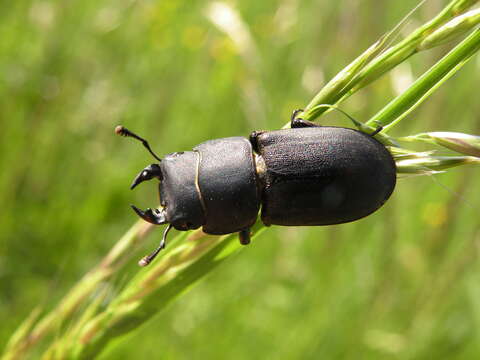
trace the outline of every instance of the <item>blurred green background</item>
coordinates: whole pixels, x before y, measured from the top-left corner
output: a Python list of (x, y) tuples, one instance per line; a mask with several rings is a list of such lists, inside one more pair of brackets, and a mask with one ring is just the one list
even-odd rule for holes
[[(97, 263), (136, 219), (128, 204), (133, 203), (143, 208), (157, 204), (156, 186), (152, 183), (129, 192), (130, 180), (153, 159), (138, 143), (115, 136), (112, 129), (120, 123), (146, 137), (159, 155), (189, 149), (207, 139), (245, 134), (257, 129), (275, 129), (284, 125), (293, 109), (305, 106), (322, 85), (418, 4), (416, 0), (380, 2), (374, 0), (352, 1), (247, 0), (224, 3), (205, 1), (137, 1), (133, 0), (33, 1), (5, 2), (0, 13), (0, 320), (0, 348), (36, 304), (52, 308), (72, 284)], [(99, 358), (227, 359), (372, 359), (471, 359), (480, 356), (480, 267), (477, 261), (480, 243), (478, 167), (462, 167), (437, 176), (400, 179), (392, 199), (378, 212), (356, 223), (319, 228), (269, 228), (249, 246), (137, 331), (112, 343)], [(476, 57), (391, 133), (394, 137), (424, 131), (459, 131), (478, 135), (480, 60)], [(419, 54), (341, 106), (359, 120), (367, 119), (449, 50), (450, 45)], [(402, 29), (403, 34), (434, 16), (448, 1), (429, 0)], [(159, 229), (133, 257), (126, 274), (115, 280), (118, 290), (139, 270), (136, 260), (154, 247), (162, 233)], [(320, 121), (350, 126), (343, 118), (333, 113)]]

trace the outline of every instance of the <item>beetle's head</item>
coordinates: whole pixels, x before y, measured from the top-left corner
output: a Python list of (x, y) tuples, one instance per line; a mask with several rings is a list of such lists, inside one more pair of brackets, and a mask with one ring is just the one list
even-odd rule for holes
[(114, 131), (119, 135), (134, 138), (142, 142), (145, 147), (159, 163), (149, 165), (142, 170), (134, 179), (130, 187), (132, 189), (144, 181), (151, 180), (155, 178), (159, 180), (160, 208), (142, 210), (131, 204), (132, 209), (144, 220), (155, 225), (169, 224), (159, 247), (155, 252), (146, 257), (141, 260), (140, 265), (145, 266), (155, 257), (159, 250), (165, 246), (165, 238), (168, 231), (172, 226), (178, 230), (186, 230), (195, 229), (204, 224), (204, 213), (199, 192), (197, 191), (196, 174), (199, 159), (198, 153), (191, 151), (174, 153), (166, 155), (164, 159), (160, 159), (151, 149), (147, 141), (122, 126), (117, 126)]
[[(144, 211), (131, 204), (133, 209), (140, 217), (149, 222), (156, 225), (159, 225), (167, 223), (165, 208), (157, 209), (148, 209)], [(141, 171), (134, 179), (130, 187), (132, 189), (142, 182), (156, 178), (161, 182), (163, 178), (162, 172), (159, 164), (151, 164)], [(139, 136), (120, 125), (115, 128), (115, 133), (121, 136), (127, 137), (131, 137), (140, 141), (143, 145), (152, 155), (156, 159), (160, 162), (162, 161), (151, 149), (147, 141)], [(139, 262), (139, 266), (147, 266), (166, 245), (166, 236), (171, 228), (170, 224), (166, 229), (159, 245), (152, 253), (142, 258)]]
[[(129, 189), (133, 189), (142, 182), (156, 178), (161, 182), (163, 179), (162, 171), (159, 164), (151, 164), (143, 169), (134, 179)], [(141, 210), (135, 206), (131, 205), (133, 209), (140, 217), (149, 222), (156, 225), (159, 225), (167, 223), (164, 208), (151, 210), (150, 208), (145, 211)], [(162, 161), (151, 149), (147, 141), (124, 127), (120, 125), (115, 128), (115, 133), (121, 136), (127, 137), (131, 137), (141, 142), (144, 146), (152, 155), (156, 159), (160, 162)]]

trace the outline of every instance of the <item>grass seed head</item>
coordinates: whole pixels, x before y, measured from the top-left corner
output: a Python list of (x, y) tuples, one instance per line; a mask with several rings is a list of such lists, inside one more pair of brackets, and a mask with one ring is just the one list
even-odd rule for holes
[(426, 37), (418, 46), (418, 50), (425, 50), (448, 42), (465, 34), (480, 23), (480, 8), (474, 9), (456, 17), (451, 20)]

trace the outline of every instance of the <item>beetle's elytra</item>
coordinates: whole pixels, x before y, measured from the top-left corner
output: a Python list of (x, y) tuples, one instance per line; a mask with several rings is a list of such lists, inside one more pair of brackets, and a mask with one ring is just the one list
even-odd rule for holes
[(160, 208), (143, 211), (132, 205), (136, 213), (145, 220), (154, 224), (169, 224), (159, 247), (151, 254), (141, 260), (140, 265), (147, 265), (165, 245), (165, 237), (171, 227), (185, 231), (202, 227), (203, 231), (210, 234), (226, 234), (239, 232), (241, 244), (249, 244), (250, 228), (255, 222), (260, 209), (262, 222), (266, 225), (301, 226), (331, 225), (354, 221), (371, 214), (383, 205), (393, 192), (396, 182), (396, 165), (389, 151), (371, 135), (349, 128), (320, 126), (295, 117), (294, 113), (290, 129), (252, 133), (249, 139), (241, 137), (233, 137), (206, 141), (189, 151), (168, 154), (162, 160), (154, 154), (146, 141), (122, 127), (117, 127), (116, 132), (121, 135), (134, 137), (141, 141), (160, 163), (149, 165), (139, 173), (132, 183), (132, 189), (142, 182), (154, 178), (159, 179)]

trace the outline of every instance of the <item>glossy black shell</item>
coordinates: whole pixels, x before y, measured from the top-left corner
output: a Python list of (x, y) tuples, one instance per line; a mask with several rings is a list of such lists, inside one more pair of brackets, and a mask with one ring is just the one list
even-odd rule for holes
[(264, 161), (266, 166), (262, 196), (262, 220), (267, 226), (272, 224), (290, 226), (339, 224), (356, 220), (369, 215), (383, 205), (393, 192), (396, 182), (396, 167), (392, 156), (382, 144), (369, 135), (349, 128), (331, 127), (315, 127), (311, 128), (288, 129), (261, 133), (257, 138), (258, 150)]
[(226, 234), (247, 229), (255, 223), (261, 205), (252, 147), (248, 139), (241, 137), (231, 137), (207, 141), (198, 145), (191, 151), (170, 154), (165, 157), (160, 164), (163, 176), (160, 186), (160, 192), (161, 204), (166, 208), (166, 219), (178, 230), (186, 230), (195, 229), (202, 226), (204, 232), (211, 234)]
[(195, 229), (201, 226), (207, 234), (225, 234), (247, 230), (255, 223), (261, 206), (261, 220), (267, 225), (302, 226), (330, 225), (353, 221), (369, 215), (385, 203), (392, 193), (396, 183), (396, 168), (393, 158), (385, 147), (371, 136), (349, 128), (331, 127), (307, 127), (257, 133), (255, 144), (258, 155), (255, 155), (250, 141), (242, 137), (233, 137), (207, 141), (195, 147), (192, 151), (168, 154), (160, 164), (163, 176), (160, 186), (161, 204), (166, 208), (166, 220), (179, 230)]
[(248, 228), (254, 224), (260, 208), (260, 194), (255, 173), (255, 167), (252, 146), (248, 139), (241, 137), (232, 137), (206, 141), (193, 149), (200, 154), (200, 159), (198, 171), (198, 186), (204, 203), (206, 220), (203, 228), (204, 232), (211, 234), (225, 234), (240, 231)]

